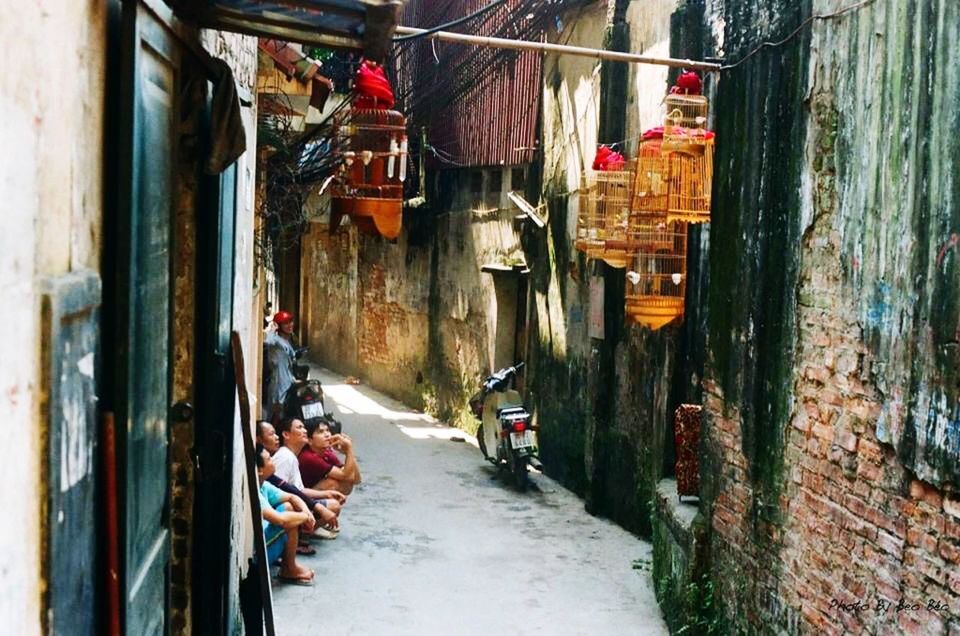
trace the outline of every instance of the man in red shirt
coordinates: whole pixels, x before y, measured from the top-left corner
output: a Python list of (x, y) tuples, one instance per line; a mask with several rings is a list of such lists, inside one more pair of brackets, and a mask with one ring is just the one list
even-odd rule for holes
[[(352, 446), (352, 440), (344, 434), (332, 435), (325, 420), (311, 420), (307, 427), (307, 446), (303, 448), (298, 457), (302, 479), (307, 486), (321, 490), (335, 490), (345, 495), (351, 494), (354, 485), (361, 483), (361, 477)], [(334, 450), (339, 450), (344, 456), (342, 461)]]

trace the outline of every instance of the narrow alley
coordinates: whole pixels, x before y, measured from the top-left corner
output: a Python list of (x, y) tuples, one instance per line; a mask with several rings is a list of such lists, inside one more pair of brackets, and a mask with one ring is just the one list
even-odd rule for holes
[(586, 514), (580, 499), (542, 474), (532, 477), (536, 487), (523, 494), (495, 478), (493, 467), (483, 462), (474, 441), (460, 431), (410, 409), (365, 386), (347, 386), (340, 377), (314, 367), (311, 375), (322, 380), (327, 402), (354, 441), (364, 480), (351, 496), (342, 515), (342, 534), (334, 541), (314, 542), (318, 554), (300, 561), (318, 574), (314, 588), (279, 583), (274, 588), (274, 607), (278, 635), (316, 634), (318, 612), (329, 617), (320, 621), (340, 634), (668, 634), (655, 598), (648, 566), (652, 546), (609, 521)]
[(11, 332), (0, 349), (0, 420), (20, 433), (0, 472), (17, 505), (0, 531), (0, 626), (16, 636), (214, 636), (544, 634), (725, 636), (729, 634), (960, 636), (960, 134), (960, 0), (47, 0), (0, 3), (0, 68), (0, 255), (0, 287)]

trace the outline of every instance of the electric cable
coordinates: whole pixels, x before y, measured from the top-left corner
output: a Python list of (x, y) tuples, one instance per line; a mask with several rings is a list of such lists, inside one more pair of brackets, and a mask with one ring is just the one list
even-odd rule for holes
[(420, 33), (402, 36), (397, 36), (393, 38), (393, 42), (403, 42), (421, 38), (439, 31), (449, 29), (469, 21), (504, 3), (507, 0), (495, 0), (493, 2), (468, 15), (452, 21), (432, 27)]
[(737, 67), (745, 62), (762, 49), (767, 48), (777, 48), (789, 42), (815, 20), (828, 20), (838, 18), (850, 12), (859, 10), (869, 5), (873, 4), (876, 0), (861, 0), (860, 2), (844, 7), (832, 13), (811, 15), (807, 18), (786, 37), (778, 41), (772, 42), (768, 41), (762, 43), (751, 50), (742, 58), (736, 62), (729, 64), (722, 65), (720, 69), (722, 71), (729, 70)]

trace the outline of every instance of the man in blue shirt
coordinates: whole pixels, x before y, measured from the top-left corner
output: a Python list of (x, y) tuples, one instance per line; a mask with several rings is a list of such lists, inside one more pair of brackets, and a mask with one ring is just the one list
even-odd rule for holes
[(296, 564), (296, 554), (300, 527), (312, 527), (314, 518), (303, 501), (289, 493), (282, 491), (267, 481), (273, 473), (274, 469), (269, 452), (259, 444), (256, 449), (256, 459), (260, 484), (259, 497), (263, 520), (262, 524), (267, 550), (268, 564), (272, 564), (279, 558), (281, 562), (278, 580), (308, 586), (313, 584), (314, 571)]
[(266, 332), (264, 339), (264, 346), (266, 354), (266, 363), (269, 373), (266, 396), (266, 400), (263, 406), (263, 418), (270, 420), (276, 405), (283, 405), (287, 392), (294, 382), (293, 365), (296, 353), (291, 341), (294, 327), (294, 316), (288, 311), (278, 311), (273, 320), (277, 326), (277, 332)]

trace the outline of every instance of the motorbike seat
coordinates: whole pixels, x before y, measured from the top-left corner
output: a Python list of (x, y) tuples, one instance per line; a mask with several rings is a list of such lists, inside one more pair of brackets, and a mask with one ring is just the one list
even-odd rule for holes
[(514, 420), (519, 419), (524, 419), (529, 417), (529, 414), (523, 406), (506, 406), (497, 409), (497, 417), (500, 419)]

